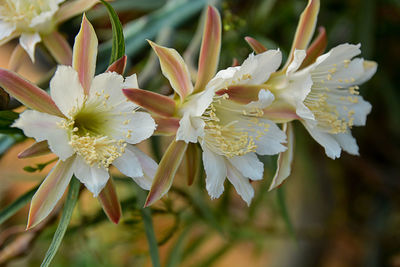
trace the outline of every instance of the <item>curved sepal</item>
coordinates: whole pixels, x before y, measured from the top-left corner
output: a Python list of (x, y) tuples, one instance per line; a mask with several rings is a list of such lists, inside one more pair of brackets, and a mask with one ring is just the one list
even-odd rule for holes
[(100, 203), (109, 220), (116, 224), (118, 224), (119, 221), (122, 213), (120, 203), (116, 192), (114, 182), (113, 184), (113, 180), (110, 176), (106, 185), (100, 193), (98, 197)]
[(327, 40), (326, 31), (324, 27), (319, 27), (318, 30), (319, 31), (318, 35), (309, 47), (306, 52), (306, 56), (302, 63), (302, 64), (299, 69), (305, 68), (306, 67), (315, 62), (315, 61), (319, 56), (323, 54), (326, 48), (327, 44)]
[(53, 31), (53, 32), (47, 35), (42, 35), (42, 40), (44, 44), (48, 50), (57, 62), (58, 64), (65, 65), (72, 65), (72, 49), (71, 47), (65, 38), (59, 33), (57, 31)]
[(125, 55), (123, 56), (114, 62), (107, 68), (106, 72), (115, 72), (121, 75), (124, 73), (127, 61), (127, 56)]
[(12, 71), (17, 72), (21, 66), (24, 61), (24, 57), (29, 56), (19, 43), (14, 49), (11, 55), (8, 65), (8, 69)]
[(269, 191), (273, 190), (273, 189), (278, 187), (284, 182), (286, 178), (288, 178), (291, 172), (291, 165), (293, 160), (294, 144), (294, 137), (293, 128), (291, 124), (290, 123), (287, 123), (283, 124), (283, 131), (286, 133), (287, 137), (287, 145), (288, 149), (285, 151), (280, 153), (278, 157), (277, 164), (277, 169), (270, 186)]
[(53, 209), (64, 193), (72, 177), (73, 172), (71, 168), (75, 157), (71, 157), (65, 161), (59, 160), (45, 179), (36, 192), (32, 199), (29, 212), (27, 227), (29, 229), (35, 226), (40, 223), (43, 219), (47, 217)]
[(160, 135), (169, 136), (176, 135), (178, 129), (180, 125), (179, 123), (180, 119), (179, 118), (171, 117), (167, 117), (169, 118), (163, 117), (153, 116), (154, 119), (156, 123), (157, 127), (154, 133), (156, 135)]
[(73, 68), (77, 71), (81, 84), (85, 91), (85, 94), (88, 95), (90, 88), (91, 82), (94, 76), (95, 72), (96, 61), (97, 53), (98, 40), (93, 27), (84, 14), (83, 16), (80, 30), (78, 34), (75, 38), (75, 41), (73, 49), (73, 57), (72, 64)]
[(181, 163), (186, 151), (188, 144), (183, 141), (177, 141), (175, 140), (171, 142), (159, 164), (159, 166), (155, 175), (152, 186), (146, 200), (144, 207), (150, 206), (168, 192), (171, 186), (176, 173)]
[(45, 141), (37, 142), (36, 142), (26, 149), (18, 154), (18, 158), (27, 158), (39, 156), (51, 153), (47, 140), (43, 140)]
[(148, 39), (149, 44), (150, 44), (157, 55), (159, 59), (163, 75), (168, 79), (171, 85), (174, 90), (180, 97), (183, 102), (185, 97), (193, 92), (193, 86), (191, 81), (190, 74), (188, 68), (183, 59), (176, 50), (157, 45), (157, 44), (149, 40)]
[(259, 91), (262, 89), (267, 89), (265, 85), (248, 85), (245, 84), (241, 85), (232, 85), (227, 88), (229, 89), (222, 89), (216, 92), (216, 95), (222, 95), (227, 94), (229, 97), (229, 99), (239, 103), (246, 104), (247, 104), (253, 101), (257, 101), (258, 99)]
[(302, 13), (297, 27), (294, 39), (289, 56), (284, 68), (285, 70), (289, 65), (293, 58), (294, 50), (305, 50), (307, 47), (314, 33), (315, 29), (320, 6), (320, 0), (309, 0), (307, 5), (305, 9)]
[(188, 184), (189, 186), (193, 184), (194, 180), (198, 179), (201, 173), (202, 159), (202, 155), (201, 150), (198, 144), (196, 143), (189, 143), (185, 154), (186, 168), (186, 172)]
[(219, 13), (217, 9), (211, 6), (208, 6), (204, 29), (203, 36), (199, 58), (198, 66), (198, 70), (196, 82), (194, 92), (203, 91), (209, 81), (214, 77), (217, 70), (221, 45), (221, 21)]
[(73, 1), (68, 1), (61, 6), (53, 17), (54, 17), (57, 24), (59, 24), (63, 22), (88, 10), (96, 4), (99, 3), (99, 0), (77, 0)]
[(12, 96), (28, 107), (35, 110), (57, 116), (64, 117), (64, 116), (51, 98), (47, 93), (30, 82), (26, 80), (19, 75), (15, 73), (5, 69), (0, 68), (0, 87), (1, 87)]
[(260, 42), (255, 39), (251, 37), (248, 36), (244, 38), (248, 44), (253, 50), (256, 54), (259, 54), (264, 52), (267, 51), (267, 48), (260, 43)]
[(144, 108), (159, 115), (167, 117), (173, 116), (174, 112), (175, 114), (176, 105), (174, 100), (166, 96), (149, 91), (133, 88), (128, 89), (123, 89), (123, 92), (127, 98), (131, 101)]

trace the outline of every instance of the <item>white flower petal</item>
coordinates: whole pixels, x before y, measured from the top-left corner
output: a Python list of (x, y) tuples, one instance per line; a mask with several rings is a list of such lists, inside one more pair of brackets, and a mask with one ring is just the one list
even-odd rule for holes
[(125, 151), (122, 156), (118, 157), (117, 159), (113, 161), (113, 165), (120, 171), (127, 176), (132, 178), (135, 177), (142, 177), (144, 174), (142, 170), (141, 165), (134, 152), (134, 151), (130, 148), (134, 146), (128, 145), (125, 149)]
[(133, 74), (125, 78), (123, 86), (123, 88), (139, 88), (138, 82), (137, 79), (137, 75), (135, 74)]
[(106, 105), (114, 107), (114, 112), (131, 112), (135, 109), (136, 105), (134, 104), (126, 98), (122, 91), (124, 87), (124, 80), (122, 76), (114, 72), (107, 72), (98, 75), (93, 78), (90, 90), (89, 102), (101, 102), (105, 101)]
[(37, 43), (41, 41), (41, 38), (39, 34), (37, 33), (22, 33), (19, 40), (20, 40), (20, 44), (28, 54), (33, 62), (35, 61), (35, 47)]
[(255, 153), (248, 153), (242, 156), (236, 156), (229, 159), (228, 159), (231, 164), (240, 171), (242, 175), (250, 179), (255, 180), (261, 180), (263, 177), (264, 167), (263, 163), (259, 160)]
[(288, 67), (286, 73), (287, 75), (293, 73), (298, 70), (298, 69), (301, 65), (306, 56), (306, 51), (304, 50), (299, 50), (295, 49), (294, 54), (293, 60)]
[(107, 170), (103, 168), (99, 168), (96, 164), (90, 167), (81, 157), (77, 156), (76, 157), (72, 167), (75, 175), (87, 188), (87, 189), (93, 193), (94, 197), (98, 197), (98, 196), (101, 191), (105, 186), (109, 178), (109, 174)]
[(346, 43), (337, 46), (331, 49), (329, 52), (318, 57), (315, 64), (321, 66), (319, 67), (325, 66), (330, 68), (334, 64), (341, 63), (345, 60), (351, 59), (352, 58), (361, 53), (360, 46), (360, 44), (356, 45)]
[(253, 101), (246, 105), (246, 107), (251, 108), (258, 108), (262, 109), (266, 108), (271, 105), (275, 98), (273, 94), (268, 90), (263, 89), (261, 90), (260, 90), (258, 95), (258, 99), (257, 101)]
[(355, 155), (359, 155), (358, 148), (358, 146), (355, 139), (351, 134), (350, 132), (346, 133), (342, 133), (333, 135), (333, 136), (338, 142), (344, 151), (348, 152), (350, 154)]
[(354, 120), (354, 125), (359, 126), (364, 126), (366, 123), (366, 119), (367, 115), (371, 112), (372, 106), (369, 102), (365, 101), (361, 96), (358, 96), (357, 99), (358, 99), (357, 103), (353, 104), (350, 106), (353, 111), (355, 112), (353, 116)]
[(123, 139), (127, 142), (131, 144), (136, 144), (150, 137), (153, 133), (156, 127), (155, 121), (150, 114), (143, 112), (136, 112), (123, 115), (116, 114), (112, 122), (110, 122), (110, 126), (113, 130), (111, 135), (117, 140)]
[(224, 182), (226, 178), (227, 174), (227, 170), (224, 157), (214, 153), (205, 146), (203, 146), (203, 153), (202, 155), (204, 167), (206, 174), (206, 188), (209, 194), (212, 199), (217, 198), (221, 195), (224, 190)]
[(34, 110), (26, 110), (21, 114), (19, 119), (13, 124), (13, 127), (17, 127), (23, 130), (25, 135), (34, 138), (38, 142), (46, 140), (48, 141), (49, 147), (61, 160), (65, 160), (71, 156), (74, 152), (72, 148), (69, 144), (69, 139), (66, 130), (59, 127), (58, 124), (62, 122), (64, 119), (59, 117), (44, 113), (39, 112)]
[(207, 88), (212, 86), (216, 90), (224, 88), (228, 85), (239, 84), (254, 84), (258, 85), (263, 83), (268, 80), (271, 73), (275, 71), (281, 63), (282, 57), (280, 50), (269, 50), (257, 55), (252, 54), (245, 60), (241, 66), (234, 67), (230, 67), (226, 69), (219, 71), (213, 79), (208, 83)]
[[(250, 135), (254, 136), (255, 143), (257, 146), (256, 153), (260, 155), (274, 155), (284, 151), (288, 148), (281, 143), (286, 143), (286, 136), (284, 132), (273, 122), (268, 120), (263, 119), (259, 119), (261, 123), (269, 125), (268, 129), (269, 130), (265, 132), (263, 127), (259, 126), (255, 126), (256, 132), (249, 131)], [(260, 137), (261, 138), (257, 138), (257, 130), (265, 134)]]
[(362, 75), (360, 76), (356, 82), (358, 85), (362, 84), (368, 80), (374, 75), (377, 70), (377, 65), (375, 62), (371, 61), (364, 61), (364, 71)]
[(70, 66), (59, 65), (53, 77), (50, 82), (50, 93), (52, 98), (58, 107), (65, 116), (70, 117), (69, 112), (74, 109), (79, 109), (82, 105), (84, 101), (84, 91), (79, 80), (77, 72)]
[(254, 190), (250, 183), (248, 178), (244, 177), (234, 166), (229, 166), (227, 169), (227, 177), (228, 179), (232, 184), (235, 188), (237, 192), (247, 204), (248, 205), (250, 205), (251, 201), (254, 196)]
[(340, 157), (341, 152), (341, 148), (338, 142), (331, 134), (322, 132), (315, 127), (309, 127), (306, 122), (304, 125), (310, 134), (314, 139), (316, 141), (322, 146), (324, 147), (326, 155), (331, 158), (334, 159)]
[[(250, 54), (249, 56), (243, 63), (240, 67), (240, 70), (235, 74), (236, 78), (242, 79), (237, 84), (257, 84), (255, 85), (261, 84), (268, 80), (271, 73), (277, 70), (281, 63), (282, 59), (282, 53), (278, 50), (269, 50), (267, 51), (256, 55)], [(249, 79), (243, 79), (243, 75), (247, 74), (251, 75)]]
[(8, 37), (15, 31), (16, 27), (15, 25), (4, 21), (0, 20), (0, 42)]
[(134, 146), (130, 146), (130, 148), (135, 154), (138, 160), (139, 161), (144, 174), (144, 176), (140, 177), (134, 177), (133, 180), (141, 187), (146, 190), (150, 190), (152, 184), (158, 167), (158, 164), (151, 158), (141, 151), (141, 150)]
[(198, 137), (200, 137), (204, 135), (204, 130), (205, 122), (200, 118), (192, 117), (191, 118), (189, 114), (185, 114), (182, 118), (179, 123), (180, 125), (177, 132), (176, 136), (176, 140), (182, 140), (186, 142), (187, 143), (191, 142), (193, 143), (197, 143)]

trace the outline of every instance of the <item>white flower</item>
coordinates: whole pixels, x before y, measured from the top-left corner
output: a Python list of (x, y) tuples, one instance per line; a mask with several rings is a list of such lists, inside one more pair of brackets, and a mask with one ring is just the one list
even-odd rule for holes
[[(143, 177), (147, 182), (139, 182), (145, 189), (149, 189), (151, 185), (151, 179), (145, 177), (134, 148), (129, 144), (136, 144), (151, 136), (155, 128), (155, 123), (149, 114), (136, 111), (136, 105), (127, 101), (121, 90), (126, 87), (122, 76), (115, 73), (104, 73), (93, 78), (89, 95), (86, 96), (79, 81), (77, 72), (71, 67), (60, 65), (50, 83), (51, 97), (65, 116), (64, 118), (32, 110), (28, 110), (22, 113), (14, 126), (22, 129), (27, 136), (32, 137), (39, 141), (47, 140), (50, 148), (62, 161), (74, 156), (74, 162), (72, 166), (72, 172), (96, 197), (104, 187), (109, 177), (108, 169), (112, 163), (126, 175), (135, 178)], [(136, 83), (136, 75), (129, 79)]]
[(204, 123), (203, 132), (198, 137), (203, 150), (203, 162), (207, 177), (206, 186), (211, 198), (218, 198), (224, 190), (223, 184), (226, 178), (232, 183), (239, 194), (249, 206), (254, 194), (254, 190), (250, 184), (250, 180), (259, 180), (263, 178), (263, 163), (259, 161), (256, 155), (274, 155), (287, 149), (282, 143), (286, 142), (286, 136), (273, 122), (265, 118), (263, 110), (269, 107), (274, 100), (273, 94), (269, 90), (261, 89), (258, 94), (258, 100), (245, 104), (239, 103), (229, 99), (228, 95), (223, 92), (232, 86), (245, 88), (249, 86), (261, 86), (267, 80), (272, 72), (279, 66), (281, 59), (281, 52), (274, 50), (269, 51), (255, 56), (251, 54), (241, 66), (228, 68), (217, 73), (216, 77), (210, 81), (206, 90), (219, 91), (219, 95), (213, 97), (212, 102), (201, 116)]
[(371, 105), (360, 96), (358, 91), (359, 85), (370, 79), (375, 72), (377, 67), (375, 62), (365, 61), (361, 58), (352, 58), (361, 53), (358, 45), (342, 44), (332, 49), (327, 53), (319, 56), (313, 64), (301, 70), (296, 72), (305, 56), (305, 51), (297, 50), (294, 54), (294, 61), (289, 65), (286, 76), (280, 76), (286, 82), (279, 85), (278, 78), (268, 82), (277, 90), (273, 90), (277, 97), (295, 106), (297, 114), (313, 138), (324, 147), (327, 155), (333, 159), (339, 157), (342, 149), (351, 154), (358, 155), (358, 147), (350, 131), (353, 126), (365, 126), (366, 117), (371, 110)]
[(50, 96), (42, 90), (11, 71), (0, 69), (0, 85), (10, 94), (32, 109), (23, 112), (13, 126), (22, 129), (26, 136), (35, 138), (38, 143), (46, 140), (50, 150), (59, 157), (59, 161), (48, 175), (35, 194), (32, 200), (28, 222), (28, 228), (37, 224), (49, 214), (63, 194), (73, 175), (77, 177), (95, 196), (99, 198), (105, 211), (112, 221), (118, 222), (120, 215), (120, 208), (113, 185), (110, 181), (109, 167), (113, 165), (124, 174), (132, 178), (144, 189), (149, 190), (157, 167), (156, 163), (133, 145), (138, 143), (150, 137), (154, 132), (156, 125), (151, 116), (147, 113), (137, 111), (138, 106), (126, 99), (122, 91), (123, 88), (138, 87), (137, 80), (135, 74), (125, 79), (115, 72), (107, 72), (94, 77), (97, 48), (97, 38), (93, 28), (84, 15), (82, 22), (81, 29), (75, 40), (73, 55), (73, 66), (59, 65), (50, 83)]
[[(255, 56), (251, 54), (241, 66), (229, 68), (216, 73), (219, 58), (221, 26), (219, 15), (216, 9), (209, 6), (201, 45), (196, 83), (193, 86), (187, 65), (176, 50), (160, 46), (150, 41), (151, 45), (159, 58), (162, 72), (169, 81), (175, 92), (175, 96), (171, 98), (135, 88), (124, 90), (125, 95), (131, 100), (157, 115), (156, 120), (161, 127), (157, 129), (158, 133), (176, 135), (175, 140), (170, 144), (161, 160), (151, 189), (146, 202), (145, 206), (151, 205), (165, 194), (171, 186), (175, 174), (185, 154), (190, 160), (198, 157), (195, 149), (187, 149), (190, 143), (199, 143), (203, 150), (203, 161), (206, 174), (206, 186), (211, 198), (218, 198), (224, 190), (223, 184), (227, 177), (241, 196), (249, 205), (254, 193), (249, 181), (263, 179), (263, 164), (258, 159), (256, 154), (265, 155), (277, 154), (287, 148), (281, 144), (287, 141), (285, 135), (272, 121), (263, 118), (264, 111), (275, 98), (264, 84), (269, 78), (270, 74), (278, 68), (281, 62), (281, 51), (271, 50)], [(247, 101), (247, 91), (254, 92), (249, 88), (258, 88), (255, 100)], [(224, 92), (234, 88), (238, 95), (229, 95)]]
[[(29, 55), (34, 63), (34, 54), (36, 44), (56, 30), (57, 24), (73, 16), (83, 12), (95, 4), (98, 1), (90, 0), (81, 0), (73, 1), (76, 3), (66, 3), (60, 7), (58, 6), (66, 0), (3, 0), (0, 4), (0, 45), (1, 45), (16, 37), (20, 36), (19, 42), (22, 47)], [(51, 46), (58, 44), (49, 44)], [(52, 39), (53, 43), (56, 39)], [(49, 49), (53, 52), (50, 46)]]

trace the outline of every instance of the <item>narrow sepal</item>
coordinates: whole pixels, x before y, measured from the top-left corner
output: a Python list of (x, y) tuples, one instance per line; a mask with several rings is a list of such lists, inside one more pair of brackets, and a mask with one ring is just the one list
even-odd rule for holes
[(47, 49), (57, 62), (58, 64), (65, 65), (69, 65), (69, 67), (72, 63), (72, 49), (68, 42), (67, 41), (64, 36), (62, 36), (59, 32), (55, 31), (53, 31), (53, 32), (47, 35), (42, 35), (42, 40)]
[(197, 143), (189, 143), (185, 154), (186, 164), (186, 172), (188, 184), (189, 186), (193, 184), (194, 180), (198, 179), (201, 173), (202, 159), (201, 149)]
[(326, 31), (324, 27), (319, 27), (318, 30), (319, 31), (318, 35), (312, 43), (307, 50), (306, 54), (307, 54), (301, 65), (299, 69), (301, 69), (306, 67), (315, 62), (315, 61), (319, 56), (323, 54), (326, 48), (327, 44), (327, 40)]
[(100, 193), (98, 197), (100, 203), (109, 220), (116, 224), (119, 222), (122, 212), (121, 213), (121, 208), (112, 178), (110, 177), (106, 185)]
[(11, 55), (8, 65), (8, 69), (12, 71), (17, 72), (21, 66), (24, 60), (24, 57), (28, 56), (28, 55), (25, 50), (24, 50), (20, 44), (18, 44), (14, 49)]
[(320, 6), (320, 0), (309, 0), (307, 5), (305, 9), (302, 13), (297, 27), (294, 39), (291, 50), (284, 68), (285, 70), (290, 63), (291, 63), (295, 49), (303, 50), (306, 49), (314, 33), (315, 28), (318, 14)]
[(260, 43), (260, 42), (255, 39), (251, 37), (248, 36), (244, 38), (248, 44), (253, 50), (256, 54), (259, 54), (264, 52), (267, 51), (267, 48)]
[(286, 178), (288, 178), (291, 172), (291, 165), (293, 160), (294, 144), (294, 137), (293, 128), (291, 124), (292, 123), (286, 123), (284, 124), (283, 125), (283, 131), (286, 133), (287, 137), (287, 150), (279, 154), (277, 162), (277, 167), (276, 172), (271, 183), (269, 190), (270, 191), (279, 186), (284, 182)]
[(174, 90), (180, 97), (183, 102), (185, 97), (193, 92), (193, 86), (191, 81), (190, 74), (188, 68), (183, 59), (175, 49), (160, 46), (149, 40), (148, 39), (149, 44), (150, 44), (157, 55), (159, 59), (163, 75), (168, 79), (171, 85)]
[(213, 78), (217, 70), (221, 45), (221, 19), (218, 10), (212, 6), (208, 6), (208, 7), (203, 34), (203, 37), (200, 52), (198, 66), (198, 70), (196, 82), (194, 92), (202, 91), (210, 80)]
[(0, 68), (0, 86), (12, 96), (28, 107), (35, 110), (57, 116), (64, 117), (64, 116), (51, 98), (47, 93), (30, 82), (26, 80), (17, 74), (8, 70)]
[(124, 73), (127, 61), (127, 56), (125, 55), (123, 56), (114, 62), (107, 68), (106, 72), (115, 72), (121, 75)]
[(222, 89), (216, 92), (217, 95), (222, 95), (227, 94), (229, 97), (229, 99), (239, 103), (246, 104), (250, 103), (252, 101), (257, 101), (259, 92), (262, 89), (267, 89), (266, 86), (262, 85), (233, 85), (228, 87), (228, 89)]
[(178, 129), (180, 125), (179, 123), (180, 119), (179, 118), (171, 117), (166, 118), (166, 117), (153, 116), (154, 119), (156, 123), (157, 127), (154, 133), (156, 135), (163, 135), (167, 136), (176, 135)]
[(149, 193), (146, 200), (144, 207), (150, 206), (168, 192), (172, 184), (175, 175), (181, 163), (186, 150), (188, 144), (182, 141), (177, 141), (175, 140), (171, 142), (159, 164), (159, 166), (155, 175), (153, 183)]
[(18, 158), (26, 158), (39, 156), (51, 153), (51, 151), (49, 148), (48, 142), (45, 140), (46, 141), (36, 142), (26, 149), (18, 154)]
[(32, 199), (29, 212), (27, 227), (27, 229), (31, 228), (39, 224), (42, 220), (48, 216), (64, 193), (66, 188), (71, 180), (72, 174), (72, 170), (71, 168), (74, 160), (74, 156), (64, 161), (59, 160), (45, 179), (36, 192)]
[(144, 90), (140, 89), (133, 88), (131, 89), (123, 89), (123, 92), (127, 98), (131, 101), (144, 108), (159, 115), (167, 117), (173, 116), (176, 108), (176, 104), (174, 100), (166, 96), (149, 91)]
[(93, 27), (84, 14), (83, 16), (80, 30), (77, 36), (76, 35), (73, 51), (73, 57), (72, 64), (73, 68), (77, 71), (81, 84), (85, 91), (86, 96), (89, 92), (91, 83), (95, 73), (95, 69), (97, 53), (98, 40)]
[(53, 17), (54, 17), (56, 24), (59, 24), (88, 10), (100, 1), (96, 0), (76, 0), (74, 1), (68, 1), (62, 5)]

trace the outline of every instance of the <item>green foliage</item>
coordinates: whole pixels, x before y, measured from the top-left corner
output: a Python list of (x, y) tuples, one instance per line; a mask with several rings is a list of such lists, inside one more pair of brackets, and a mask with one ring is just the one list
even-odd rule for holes
[(61, 243), (66, 231), (72, 215), (73, 211), (78, 199), (79, 193), (80, 183), (74, 176), (70, 182), (70, 186), (64, 206), (63, 212), (58, 226), (55, 233), (52, 241), (43, 261), (40, 267), (48, 267), (55, 255)]
[(7, 207), (0, 211), (0, 225), (15, 214), (29, 202), (35, 193), (39, 186), (37, 186), (32, 189), (21, 196)]
[(11, 127), (11, 126), (14, 122), (19, 116), (19, 114), (15, 112), (6, 110), (4, 111), (0, 111), (0, 133), (5, 134), (21, 134), (22, 132), (20, 129)]
[(54, 162), (58, 160), (58, 158), (57, 158), (50, 160), (44, 163), (39, 163), (35, 165), (37, 166), (25, 166), (23, 169), (27, 172), (33, 173), (34, 172), (41, 172), (45, 167)]
[(102, 4), (106, 6), (110, 19), (112, 27), (112, 34), (113, 32), (112, 41), (112, 46), (111, 55), (110, 59), (109, 64), (111, 64), (120, 58), (125, 55), (125, 47), (124, 36), (123, 32), (122, 25), (115, 11), (110, 4), (106, 2), (103, 0), (101, 0)]

